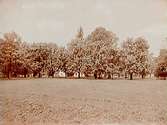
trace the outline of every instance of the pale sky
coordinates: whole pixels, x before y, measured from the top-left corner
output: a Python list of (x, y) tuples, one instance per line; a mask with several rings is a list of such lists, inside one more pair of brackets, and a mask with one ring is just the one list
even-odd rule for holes
[(25, 41), (30, 42), (55, 42), (59, 45), (64, 45), (72, 39), (75, 35), (79, 27), (82, 26), (86, 35), (95, 29), (95, 27), (101, 26), (117, 34), (120, 42), (128, 37), (135, 36), (143, 36), (149, 41), (150, 45), (150, 51), (157, 55), (160, 48), (167, 47), (167, 41), (165, 41), (165, 37), (167, 37), (167, 0), (0, 0), (0, 32), (3, 33), (11, 31), (14, 31), (21, 35)]

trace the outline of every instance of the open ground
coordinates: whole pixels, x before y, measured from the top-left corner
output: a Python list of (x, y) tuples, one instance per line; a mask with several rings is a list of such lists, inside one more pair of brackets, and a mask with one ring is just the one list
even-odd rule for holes
[(137, 125), (167, 125), (167, 82), (158, 80), (135, 80), (131, 81), (127, 80), (88, 80), (52, 79), (35, 79), (31, 80), (0, 80), (0, 125), (58, 125), (81, 125), (79, 124), (86, 125)]

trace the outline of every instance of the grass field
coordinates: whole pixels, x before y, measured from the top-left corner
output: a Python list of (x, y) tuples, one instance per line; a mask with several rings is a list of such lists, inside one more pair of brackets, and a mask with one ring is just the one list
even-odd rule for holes
[(136, 80), (132, 81), (126, 80), (79, 80), (57, 79), (36, 79), (32, 80), (0, 80), (0, 125), (67, 125), (76, 125), (80, 124), (85, 125), (129, 125), (167, 125), (167, 81), (141, 80)]

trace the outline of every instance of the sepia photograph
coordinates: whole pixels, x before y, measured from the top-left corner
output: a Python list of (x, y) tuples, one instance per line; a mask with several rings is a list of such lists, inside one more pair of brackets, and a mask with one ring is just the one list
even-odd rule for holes
[(0, 0), (0, 125), (167, 125), (167, 0)]

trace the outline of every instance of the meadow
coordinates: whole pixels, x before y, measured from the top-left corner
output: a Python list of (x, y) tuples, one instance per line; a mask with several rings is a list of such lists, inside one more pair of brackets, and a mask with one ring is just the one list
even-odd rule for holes
[(104, 124), (111, 125), (166, 125), (167, 121), (167, 81), (157, 80), (92, 80), (80, 79), (76, 80), (70, 79), (34, 79), (26, 80), (23, 79), (19, 80), (0, 80), (0, 125), (76, 125), (106, 125)]

